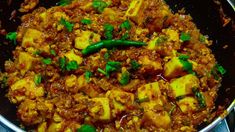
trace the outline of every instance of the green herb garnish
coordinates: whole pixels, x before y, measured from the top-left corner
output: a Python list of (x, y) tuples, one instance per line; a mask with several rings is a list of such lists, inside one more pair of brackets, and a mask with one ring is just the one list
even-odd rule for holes
[(199, 41), (201, 42), (205, 42), (206, 41), (206, 37), (202, 35), (199, 36)]
[(220, 74), (223, 75), (226, 73), (226, 70), (223, 68), (224, 67), (219, 64), (216, 64), (215, 67)]
[(77, 128), (77, 132), (96, 132), (96, 128), (93, 126), (87, 124), (83, 124), (78, 130)]
[(131, 60), (130, 64), (131, 62), (131, 69), (136, 70), (138, 70), (139, 69), (141, 65), (135, 60)]
[(39, 50), (36, 51), (32, 54), (36, 55), (40, 55), (41, 53), (41, 51)]
[(60, 0), (58, 3), (59, 6), (65, 6), (71, 4), (72, 0)]
[(180, 40), (184, 42), (187, 41), (188, 41), (192, 38), (191, 37), (189, 33), (186, 33), (182, 32), (180, 36)]
[(199, 103), (200, 108), (202, 108), (206, 107), (205, 97), (203, 95), (199, 90), (198, 88), (193, 88), (192, 90), (195, 96)]
[(114, 26), (110, 24), (106, 24), (103, 26), (105, 33), (104, 34), (106, 39), (109, 40), (111, 40), (113, 37)]
[(108, 62), (107, 63), (105, 69), (106, 72), (109, 77), (109, 75), (112, 71), (113, 72), (120, 70), (121, 66), (121, 63), (119, 62), (114, 61), (110, 61)]
[(50, 54), (54, 56), (56, 56), (56, 54), (55, 50), (51, 49), (50, 50)]
[(107, 51), (104, 55), (105, 62), (106, 61), (108, 61), (110, 57), (110, 55)]
[(4, 76), (2, 77), (0, 83), (1, 81), (0, 85), (1, 83), (1, 88), (6, 88), (7, 86), (8, 77), (6, 76)]
[(64, 58), (60, 57), (59, 60), (59, 65), (61, 70), (64, 71), (66, 68), (66, 57), (62, 57)]
[(161, 36), (159, 37), (158, 37), (155, 43), (155, 45), (158, 45), (166, 41), (167, 41), (167, 37), (165, 36)]
[(126, 71), (127, 72), (124, 72), (122, 73), (120, 81), (119, 81), (121, 85), (127, 85), (129, 83), (130, 77), (130, 73)]
[(87, 82), (89, 82), (92, 75), (92, 72), (90, 71), (86, 71), (85, 74), (85, 78)]
[(41, 60), (43, 61), (42, 62), (47, 65), (50, 65), (52, 62), (51, 58), (45, 58)]
[(104, 9), (108, 6), (108, 4), (102, 0), (93, 0), (93, 1), (92, 5), (94, 9), (95, 9), (100, 13), (102, 13)]
[(107, 76), (107, 75), (106, 71), (102, 70), (104, 69), (98, 68), (97, 71)]
[(178, 57), (182, 65), (183, 65), (183, 69), (189, 73), (191, 74), (195, 74), (195, 72), (193, 72), (193, 67), (192, 63), (188, 61), (189, 57), (189, 56), (183, 54)]
[(62, 19), (61, 17), (60, 24), (64, 25), (66, 29), (70, 32), (72, 32), (74, 24), (71, 23), (67, 21), (63, 18)]
[(129, 30), (131, 29), (131, 25), (129, 21), (130, 20), (125, 20), (122, 24), (121, 22), (120, 29), (124, 29)]
[(37, 86), (38, 85), (40, 84), (42, 80), (42, 76), (40, 74), (36, 74), (34, 77), (34, 82)]
[(81, 22), (82, 24), (87, 25), (92, 24), (92, 21), (89, 19), (82, 19)]
[(6, 35), (6, 39), (7, 39), (13, 42), (15, 46), (16, 44), (17, 32), (10, 32)]
[(126, 32), (121, 38), (121, 40), (126, 40), (130, 37), (128, 32)]
[(76, 61), (69, 61), (71, 62), (67, 62), (66, 67), (67, 72), (68, 71), (77, 70), (79, 66), (78, 65)]

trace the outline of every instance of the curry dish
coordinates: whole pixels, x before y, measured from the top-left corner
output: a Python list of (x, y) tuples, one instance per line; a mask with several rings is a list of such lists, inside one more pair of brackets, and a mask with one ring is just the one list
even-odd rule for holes
[(17, 48), (13, 51), (14, 59), (5, 62), (5, 73), (1, 73), (7, 78), (7, 84), (9, 88), (7, 96), (11, 102), (17, 106), (17, 115), (23, 126), (34, 129), (40, 132), (71, 131), (87, 132), (100, 131), (108, 132), (119, 131), (128, 131), (132, 132), (143, 131), (197, 131), (197, 126), (204, 122), (211, 122), (215, 116), (215, 101), (222, 77), (225, 71), (216, 61), (214, 56), (208, 46), (212, 44), (208, 37), (200, 33), (190, 16), (181, 12), (173, 14), (164, 0), (61, 0), (58, 5), (48, 9), (40, 7), (21, 18), (22, 22), (15, 33), (10, 34), (9, 39), (16, 35)]

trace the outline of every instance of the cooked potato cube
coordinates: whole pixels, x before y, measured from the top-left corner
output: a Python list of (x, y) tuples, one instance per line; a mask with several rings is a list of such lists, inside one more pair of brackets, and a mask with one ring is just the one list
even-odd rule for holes
[(31, 55), (26, 52), (21, 52), (19, 53), (19, 57), (18, 68), (20, 69), (21, 75), (24, 75), (29, 69), (30, 71), (31, 66), (32, 68), (32, 63), (34, 60), (34, 59)]
[(163, 33), (165, 33), (168, 37), (168, 41), (172, 41), (179, 42), (179, 35), (177, 31), (172, 29), (163, 29)]
[(188, 113), (188, 112), (197, 110), (198, 103), (196, 99), (192, 97), (186, 97), (182, 99), (177, 102), (178, 105), (183, 113)]
[(150, 111), (145, 112), (142, 119), (142, 124), (146, 126), (150, 126), (152, 125), (158, 128), (168, 128), (170, 126), (171, 122), (171, 120), (169, 114), (165, 111), (160, 112), (162, 113), (156, 113), (150, 110)]
[(62, 123), (61, 122), (59, 123), (52, 122), (49, 126), (47, 130), (47, 132), (57, 132), (61, 131)]
[[(10, 100), (14, 103), (17, 103), (22, 101), (27, 98), (32, 99), (36, 98), (37, 97), (42, 97), (44, 95), (44, 91), (43, 87), (37, 87), (34, 82), (35, 81), (33, 81), (29, 78), (26, 78), (19, 80), (13, 84), (10, 88), (9, 93)], [(19, 92), (22, 94), (17, 94)]]
[(83, 59), (81, 56), (75, 54), (74, 51), (75, 50), (72, 50), (68, 52), (64, 55), (70, 60), (68, 61), (76, 61), (78, 65), (82, 63)]
[(47, 126), (47, 122), (44, 122), (40, 124), (37, 129), (38, 132), (46, 132)]
[(126, 12), (125, 16), (129, 17), (130, 19), (134, 21), (138, 24), (142, 24), (144, 18), (144, 14), (143, 14), (146, 7), (144, 1), (145, 0), (132, 0), (132, 1), (129, 6), (128, 10)]
[(35, 29), (28, 28), (30, 29), (27, 29), (24, 35), (22, 43), (22, 46), (26, 48), (29, 47), (36, 45), (36, 42), (38, 42), (42, 41), (42, 37), (43, 33)]
[(92, 98), (91, 100), (95, 102), (94, 106), (90, 108), (90, 111), (94, 117), (98, 116), (98, 119), (101, 120), (110, 120), (110, 112), (109, 99), (107, 98)]
[(65, 83), (66, 87), (71, 87), (75, 86), (77, 81), (76, 82), (77, 78), (75, 75), (71, 75), (67, 77), (66, 76)]
[(180, 76), (180, 75), (184, 75), (185, 73), (183, 67), (183, 65), (180, 61), (178, 57), (173, 57), (171, 60), (164, 65), (164, 76), (167, 78), (174, 78)]
[(155, 83), (150, 83), (143, 86), (139, 88), (138, 87), (137, 93), (138, 99), (139, 101), (147, 99), (149, 100), (153, 100), (157, 99), (161, 96), (161, 92), (159, 87), (158, 82), (153, 82)]
[(77, 35), (79, 36), (75, 38), (75, 47), (78, 49), (84, 49), (92, 43), (94, 43), (100, 41), (100, 37), (102, 37), (98, 34), (94, 33), (90, 31), (81, 31), (81, 33)]
[(141, 69), (144, 70), (144, 69), (150, 67), (151, 65), (154, 69), (153, 70), (155, 71), (162, 70), (162, 66), (160, 62), (158, 61), (156, 61), (150, 60), (148, 56), (143, 56), (145, 57), (141, 57), (139, 61), (139, 63), (143, 65)]
[(192, 94), (192, 88), (197, 88), (199, 87), (199, 83), (200, 83), (198, 78), (195, 76), (191, 74), (187, 74), (189, 75), (186, 75), (182, 77), (176, 79), (172, 81), (171, 81), (170, 85), (172, 89), (173, 94), (175, 98), (180, 96), (189, 95), (187, 94)]

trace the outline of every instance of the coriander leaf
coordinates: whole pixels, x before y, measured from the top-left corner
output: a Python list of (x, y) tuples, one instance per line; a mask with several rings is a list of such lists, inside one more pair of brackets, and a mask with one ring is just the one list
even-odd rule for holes
[(195, 96), (199, 103), (200, 108), (202, 108), (206, 107), (205, 97), (203, 95), (199, 90), (198, 88), (193, 88), (192, 90)]
[(130, 20), (125, 20), (122, 24), (121, 22), (120, 29), (124, 29), (129, 30), (131, 29), (131, 25), (129, 21)]
[(201, 42), (205, 42), (206, 41), (206, 37), (202, 35), (199, 36), (199, 41)]
[(127, 31), (121, 38), (121, 40), (125, 40), (129, 38), (129, 33)]
[(184, 42), (187, 41), (188, 41), (192, 38), (191, 37), (189, 33), (186, 33), (182, 32), (180, 36), (180, 40)]
[(109, 76), (110, 73), (113, 72), (120, 70), (121, 66), (121, 63), (119, 62), (113, 61), (109, 61), (108, 63), (107, 61), (106, 68), (105, 69), (108, 76)]
[(64, 58), (60, 57), (59, 60), (59, 65), (61, 70), (64, 71), (66, 67), (66, 57), (62, 57)]
[(6, 35), (6, 39), (7, 39), (13, 42), (15, 46), (16, 44), (17, 32), (10, 32)]
[(109, 53), (107, 51), (104, 55), (105, 62), (106, 61), (108, 61), (110, 57)]
[(131, 60), (130, 64), (131, 62), (131, 68), (134, 70), (138, 70), (139, 69), (141, 65), (135, 60)]
[(1, 88), (6, 88), (7, 86), (8, 77), (7, 76), (3, 76), (0, 81), (1, 86), (0, 84)]
[(87, 124), (83, 124), (80, 128), (77, 129), (77, 132), (96, 132), (96, 128), (93, 126)]
[(50, 65), (52, 62), (51, 58), (45, 58), (41, 60), (43, 61), (42, 62), (47, 65)]
[(36, 55), (40, 55), (41, 53), (41, 51), (39, 50), (36, 51), (32, 54)]
[(66, 66), (66, 70), (68, 71), (77, 70), (79, 66), (78, 65), (76, 61), (71, 61), (67, 63)]
[(82, 24), (87, 25), (92, 24), (92, 21), (89, 19), (82, 19), (81, 22)]
[(188, 61), (189, 57), (189, 56), (183, 54), (178, 57), (182, 65), (183, 65), (183, 69), (189, 73), (191, 74), (195, 74), (195, 72), (193, 72), (193, 67), (192, 63)]
[(158, 45), (166, 41), (167, 41), (167, 37), (165, 36), (161, 36), (159, 37), (158, 37), (155, 43), (155, 45)]
[(121, 85), (127, 85), (129, 83), (130, 77), (130, 73), (126, 71), (127, 72), (124, 72), (122, 73), (120, 81), (119, 81)]
[(60, 24), (64, 25), (66, 29), (70, 32), (72, 32), (74, 26), (75, 25), (67, 21), (63, 18), (61, 18), (60, 23)]
[(92, 72), (88, 71), (86, 71), (85, 74), (85, 78), (87, 82), (89, 82), (92, 75)]
[(218, 72), (222, 75), (224, 75), (226, 72), (227, 71), (223, 68), (224, 67), (218, 64), (215, 65), (215, 66)]
[(50, 51), (50, 55), (51, 54), (54, 56), (56, 56), (56, 54), (55, 50), (51, 49)]
[(42, 76), (39, 74), (38, 74), (34, 76), (34, 82), (37, 86), (38, 85), (40, 84), (42, 80)]
[(108, 4), (102, 0), (93, 0), (93, 1), (92, 5), (94, 9), (95, 9), (100, 13), (102, 13), (104, 9), (108, 6)]
[(113, 37), (114, 26), (110, 24), (106, 24), (103, 26), (105, 33), (104, 34), (106, 39), (109, 40), (111, 40)]
[(65, 6), (71, 4), (72, 0), (60, 0), (58, 3), (59, 6)]

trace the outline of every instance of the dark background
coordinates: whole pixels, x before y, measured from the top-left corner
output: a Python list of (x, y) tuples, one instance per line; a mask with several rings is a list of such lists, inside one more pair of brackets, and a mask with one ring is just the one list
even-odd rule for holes
[[(204, 35), (209, 35), (210, 40), (213, 40), (213, 44), (211, 48), (217, 59), (219, 64), (223, 65), (227, 71), (227, 72), (224, 76), (221, 88), (220, 89), (218, 98), (216, 102), (217, 106), (222, 105), (228, 106), (235, 97), (235, 13), (232, 9), (228, 4), (226, 0), (220, 0), (225, 14), (233, 20), (226, 26), (223, 28), (219, 12), (219, 5), (215, 4), (213, 0), (165, 0), (170, 6), (173, 12), (176, 12), (180, 9), (184, 8), (187, 14), (189, 14), (192, 16), (193, 20)], [(16, 17), (10, 20), (11, 12), (20, 7), (20, 3), (24, 0), (12, 0), (12, 2), (9, 6), (8, 0), (0, 0), (0, 18), (2, 27), (6, 29), (7, 32), (11, 32), (16, 31), (17, 26), (20, 24), (20, 16), (24, 15), (16, 11)], [(4, 115), (8, 119), (13, 122), (17, 124), (15, 106), (11, 105), (5, 97), (6, 92), (6, 88), (2, 88), (0, 91), (0, 114)], [(12, 51), (15, 47), (12, 43), (8, 44), (9, 42), (6, 40), (4, 35), (0, 35), (0, 71), (5, 71), (3, 66), (5, 60), (12, 59)], [(40, 4), (37, 6), (42, 6), (47, 7), (54, 6), (60, 0), (40, 0)], [(200, 129), (206, 125), (205, 123), (197, 129)], [(228, 45), (228, 48), (224, 49), (224, 45)], [(233, 121), (229, 123), (233, 125)]]

